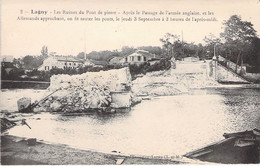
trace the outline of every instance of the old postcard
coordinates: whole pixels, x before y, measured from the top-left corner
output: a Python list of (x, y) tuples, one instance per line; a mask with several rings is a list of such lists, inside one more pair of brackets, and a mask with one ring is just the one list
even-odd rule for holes
[(260, 0), (254, 0), (160, 0), (134, 0), (130, 1), (108, 0), (1, 0), (1, 89), (0, 102), (1, 120), (1, 164), (6, 165), (73, 165), (71, 164), (84, 165), (159, 164), (243, 164), (260, 163), (260, 18)]

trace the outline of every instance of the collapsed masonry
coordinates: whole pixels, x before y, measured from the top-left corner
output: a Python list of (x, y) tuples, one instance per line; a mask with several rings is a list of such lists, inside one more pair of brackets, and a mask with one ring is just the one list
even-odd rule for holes
[(169, 96), (187, 93), (195, 89), (199, 89), (218, 85), (218, 82), (213, 78), (209, 76), (210, 72), (209, 66), (208, 62), (199, 61), (197, 62), (177, 62), (175, 67), (169, 70), (152, 72), (140, 77), (133, 81), (133, 85), (132, 90), (136, 95), (141, 96)]
[(107, 108), (124, 108), (129, 107), (136, 102), (136, 98), (134, 98), (131, 91), (132, 81), (130, 73), (129, 68), (123, 68), (114, 70), (95, 72), (90, 72), (84, 73), (80, 75), (55, 75), (51, 77), (49, 89), (51, 92), (56, 91), (56, 92), (45, 100), (39, 103), (36, 109), (38, 111), (56, 111), (71, 112), (86, 111), (92, 109), (107, 110)]

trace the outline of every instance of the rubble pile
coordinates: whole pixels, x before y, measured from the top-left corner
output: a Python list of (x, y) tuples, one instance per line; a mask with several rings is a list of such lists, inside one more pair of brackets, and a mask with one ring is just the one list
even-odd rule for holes
[(148, 73), (142, 77), (140, 77), (133, 81), (133, 85), (132, 89), (134, 93), (138, 96), (148, 95), (149, 96), (167, 96), (176, 95), (184, 93), (188, 93), (190, 90), (195, 89), (204, 88), (213, 85), (217, 85), (218, 83), (212, 79), (207, 77), (206, 73), (180, 73), (176, 72), (175, 73), (176, 69), (171, 69), (167, 71), (160, 71)]
[(133, 81), (133, 85), (132, 89), (135, 95), (136, 94), (138, 96), (145, 96), (143, 95), (152, 96), (167, 96), (176, 95), (187, 92), (188, 91), (186, 87), (182, 84), (178, 84), (177, 79), (173, 79), (171, 76), (171, 74), (170, 70), (166, 71), (159, 71), (148, 73), (142, 77), (138, 78), (137, 79)]
[(112, 99), (111, 92), (130, 92), (131, 88), (131, 76), (128, 68), (121, 68), (123, 69), (109, 70), (110, 71), (90, 72), (84, 73), (80, 75), (55, 75), (51, 77), (50, 86), (48, 89), (53, 92), (53, 91), (57, 91), (53, 95), (49, 97), (45, 100), (39, 103), (38, 108), (35, 109), (38, 111), (61, 111), (66, 112), (85, 111), (91, 109), (104, 109), (112, 105), (114, 105)]
[(116, 69), (107, 71), (94, 72), (90, 72), (84, 73), (80, 75), (67, 75), (63, 74), (59, 75), (55, 75), (50, 78), (50, 86), (48, 89), (53, 91), (59, 89), (59, 88), (64, 89), (72, 89), (80, 87), (82, 88), (87, 87), (96, 87), (94, 86), (101, 87), (106, 87), (110, 89), (112, 91), (118, 91), (123, 89), (124, 88), (122, 84), (129, 85), (130, 87), (131, 83), (131, 77), (130, 72), (128, 68), (124, 68), (120, 69)]

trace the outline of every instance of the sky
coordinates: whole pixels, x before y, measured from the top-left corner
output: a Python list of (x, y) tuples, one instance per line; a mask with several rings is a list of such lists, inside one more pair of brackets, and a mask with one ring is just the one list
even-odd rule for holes
[[(243, 20), (250, 21), (253, 25), (259, 37), (260, 33), (260, 0), (187, 0), (134, 0), (128, 1), (120, 0), (100, 0), (96, 1), (92, 0), (2, 0), (1, 5), (1, 56), (9, 55), (17, 58), (29, 55), (39, 55), (43, 45), (48, 47), (49, 52), (55, 52), (60, 55), (76, 55), (84, 50), (88, 53), (92, 51), (111, 50), (119, 50), (124, 46), (131, 46), (135, 47), (142, 46), (162, 46), (160, 40), (167, 32), (181, 36), (183, 32), (183, 39), (188, 42), (203, 43), (203, 38), (211, 33), (217, 36), (223, 31), (223, 21), (228, 19), (231, 15), (236, 14), (241, 16)], [(25, 21), (17, 20), (18, 16), (31, 17), (53, 17), (54, 10), (59, 11), (65, 10), (68, 11), (106, 11), (111, 12), (116, 11), (118, 18), (129, 16), (123, 15), (123, 11), (158, 12), (157, 18), (176, 17), (186, 18), (186, 16), (181, 16), (159, 15), (159, 11), (184, 12), (199, 12), (201, 13), (210, 11), (215, 14), (202, 16), (208, 18), (214, 17), (218, 20), (214, 22), (177, 21), (160, 21), (146, 22), (136, 21), (124, 22), (116, 21), (112, 22), (74, 21), (49, 21), (45, 22), (41, 21)], [(93, 15), (65, 14), (64, 17), (101, 17), (96, 14)], [(44, 11), (53, 12), (46, 15), (31, 14), (36, 11)], [(139, 15), (137, 17), (151, 17), (155, 17), (151, 15)], [(203, 15), (198, 16), (193, 16), (199, 18)], [(23, 10), (23, 14), (21, 16), (21, 10)], [(62, 15), (56, 15), (57, 17)]]

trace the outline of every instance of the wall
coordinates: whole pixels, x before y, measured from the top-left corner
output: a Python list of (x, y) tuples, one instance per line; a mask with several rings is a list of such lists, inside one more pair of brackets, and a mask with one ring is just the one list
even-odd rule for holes
[(212, 77), (216, 79), (219, 82), (241, 83), (248, 83), (248, 82), (238, 75), (229, 70), (222, 66), (218, 64), (216, 64), (217, 68), (215, 70), (215, 63), (213, 62), (211, 66), (212, 68)]
[(42, 65), (37, 69), (40, 70), (45, 70), (46, 72), (46, 70), (45, 66), (49, 66), (49, 71), (52, 67), (53, 66), (57, 66), (59, 64), (56, 59), (52, 57), (48, 57), (48, 58), (44, 60)]
[[(236, 69), (236, 64), (233, 62), (224, 58), (225, 57), (219, 56), (219, 59), (217, 60), (221, 61), (226, 62), (228, 67), (235, 71)], [(239, 65), (237, 65), (237, 73), (240, 73), (241, 71), (241, 66)], [(246, 72), (246, 66), (242, 66), (243, 73), (245, 70)]]
[[(144, 62), (148, 60), (143, 58), (145, 57), (141, 55), (136, 55), (131, 56), (131, 55), (127, 57), (127, 63), (134, 64), (139, 64)], [(140, 60), (138, 60), (138, 57), (140, 56)]]
[(185, 74), (194, 73), (192, 74), (199, 73), (207, 73), (207, 63), (204, 63), (204, 61), (192, 62), (176, 61), (176, 67), (173, 71), (172, 69), (172, 73), (187, 73)]

